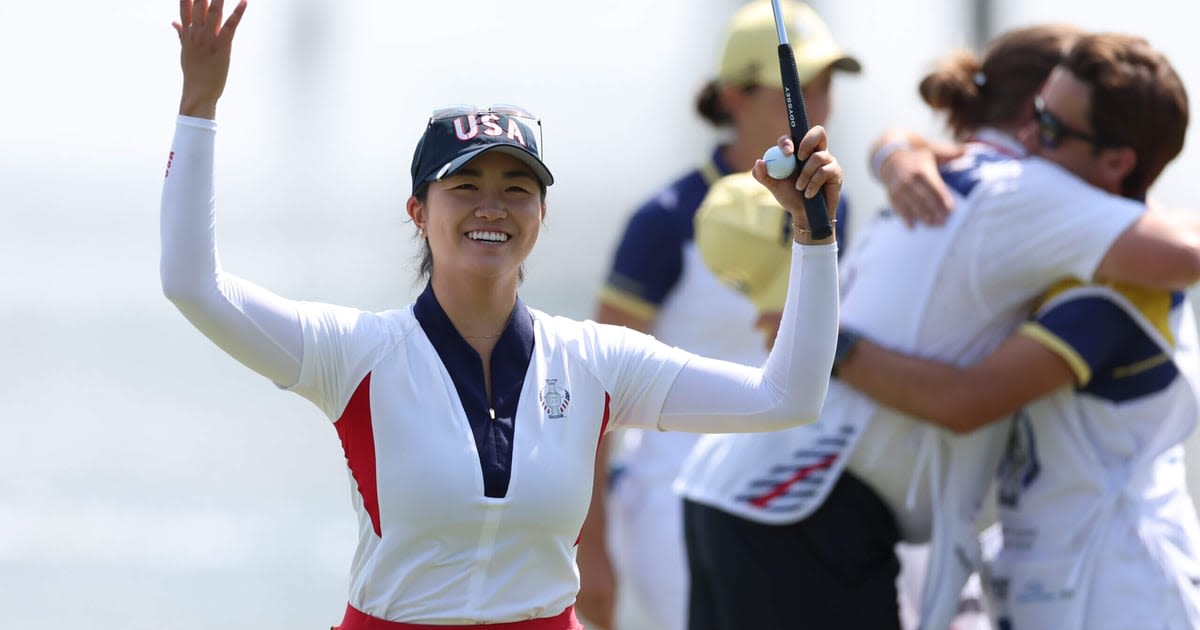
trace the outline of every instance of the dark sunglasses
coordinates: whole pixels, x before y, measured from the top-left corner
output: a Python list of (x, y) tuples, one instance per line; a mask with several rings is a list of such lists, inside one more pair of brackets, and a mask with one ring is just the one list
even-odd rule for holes
[(1075, 129), (1065, 123), (1059, 118), (1045, 109), (1043, 99), (1037, 95), (1034, 102), (1035, 110), (1038, 126), (1038, 140), (1045, 148), (1052, 149), (1059, 147), (1065, 138), (1073, 138), (1090, 143), (1097, 148), (1102, 148), (1108, 145), (1095, 135)]
[(536, 127), (538, 136), (535, 149), (539, 158), (543, 158), (543, 143), (542, 126), (540, 118), (521, 107), (509, 104), (495, 104), (485, 107), (480, 107), (472, 105), (451, 105), (435, 109), (431, 114), (428, 122), (429, 126), (438, 121), (457, 118), (465, 116), (491, 114), (521, 119), (532, 127)]

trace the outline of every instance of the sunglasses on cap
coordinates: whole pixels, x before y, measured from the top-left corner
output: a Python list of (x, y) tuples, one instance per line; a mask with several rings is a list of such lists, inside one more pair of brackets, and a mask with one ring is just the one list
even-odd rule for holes
[(1075, 129), (1064, 122), (1045, 108), (1042, 96), (1037, 96), (1034, 101), (1035, 113), (1038, 125), (1038, 138), (1041, 145), (1046, 148), (1051, 149), (1059, 147), (1065, 138), (1074, 138), (1091, 144), (1098, 148), (1109, 146), (1096, 135)]
[(468, 162), (484, 152), (494, 150), (509, 154), (525, 163), (545, 187), (553, 184), (553, 177), (542, 160), (542, 125), (539, 118), (525, 109), (514, 105), (495, 104), (484, 107), (469, 105), (453, 105), (438, 108), (431, 113), (424, 133), (417, 146), (412, 165), (413, 187), (414, 195), (426, 183), (441, 179), (456, 172)]
[(519, 106), (508, 104), (495, 104), (484, 107), (465, 104), (442, 106), (430, 113), (428, 124), (432, 125), (439, 121), (471, 116), (480, 116), (489, 114), (520, 119), (532, 127), (536, 127), (538, 136), (536, 145), (534, 149), (539, 158), (543, 157), (542, 150), (543, 141), (541, 120), (538, 116)]

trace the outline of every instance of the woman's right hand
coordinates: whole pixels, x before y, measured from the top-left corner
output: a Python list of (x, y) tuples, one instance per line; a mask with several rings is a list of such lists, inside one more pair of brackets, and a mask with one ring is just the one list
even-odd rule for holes
[(228, 73), (233, 37), (247, 5), (247, 0), (241, 0), (226, 20), (222, 24), (223, 0), (214, 0), (210, 3), (206, 0), (180, 0), (180, 21), (172, 23), (181, 41), (181, 63), (183, 74), (183, 85), (179, 114), (215, 120), (216, 105), (224, 89)]
[[(797, 242), (807, 242), (807, 237), (801, 234), (808, 231), (805, 202), (819, 194), (823, 194), (830, 220), (834, 218), (835, 210), (839, 202), (843, 179), (843, 171), (839, 162), (828, 150), (828, 140), (826, 131), (821, 125), (811, 127), (795, 148), (789, 136), (780, 136), (777, 145), (785, 156), (797, 155), (804, 161), (803, 168), (784, 179), (774, 179), (768, 174), (765, 163), (762, 159), (757, 160), (751, 171), (753, 177), (769, 191), (780, 205), (791, 214)], [(829, 241), (834, 241), (831, 234)]]

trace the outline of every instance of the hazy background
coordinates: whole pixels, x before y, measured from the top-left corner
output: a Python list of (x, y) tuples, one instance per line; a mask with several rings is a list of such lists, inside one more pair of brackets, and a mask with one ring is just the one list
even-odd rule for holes
[[(0, 628), (322, 628), (340, 619), (355, 533), (342, 454), (333, 430), (316, 410), (241, 367), (200, 336), (161, 296), (158, 281), (158, 202), (180, 85), (174, 0), (130, 0), (108, 3), (5, 1), (0, 7), (0, 247)], [(703, 160), (717, 138), (692, 112), (693, 94), (714, 71), (723, 24), (739, 0), (638, 0), (384, 1), (253, 0), (235, 43), (232, 75), (218, 114), (219, 239), (225, 268), (288, 296), (380, 309), (402, 305), (415, 295), (412, 230), (403, 213), (412, 148), (429, 109), (447, 103), (518, 102), (544, 117), (546, 157), (556, 176), (545, 233), (530, 263), (524, 299), (543, 310), (586, 318), (619, 230), (631, 209), (660, 183)], [(813, 2), (866, 71), (836, 80), (832, 146), (847, 170), (847, 191), (861, 213), (880, 205), (880, 191), (866, 174), (866, 143), (888, 125), (903, 124), (937, 134), (941, 127), (918, 102), (914, 84), (936, 56), (974, 41), (969, 4), (951, 0)], [(1194, 94), (1200, 85), (1200, 52), (1183, 2), (1037, 1), (995, 1), (984, 23), (996, 29), (1052, 18), (1143, 34), (1170, 56)], [(1154, 191), (1167, 204), (1200, 209), (1193, 141)]]

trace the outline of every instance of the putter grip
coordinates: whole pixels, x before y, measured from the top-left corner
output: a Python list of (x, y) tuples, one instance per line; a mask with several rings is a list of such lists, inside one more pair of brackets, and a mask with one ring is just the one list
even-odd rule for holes
[[(781, 44), (778, 48), (781, 74), (790, 134), (794, 144), (797, 148), (809, 128), (808, 122), (793, 52), (789, 44)], [(820, 240), (830, 237), (833, 233), (824, 194), (820, 193), (810, 199), (804, 199), (806, 217), (813, 240)], [(797, 158), (797, 173), (803, 168), (804, 162)]]

